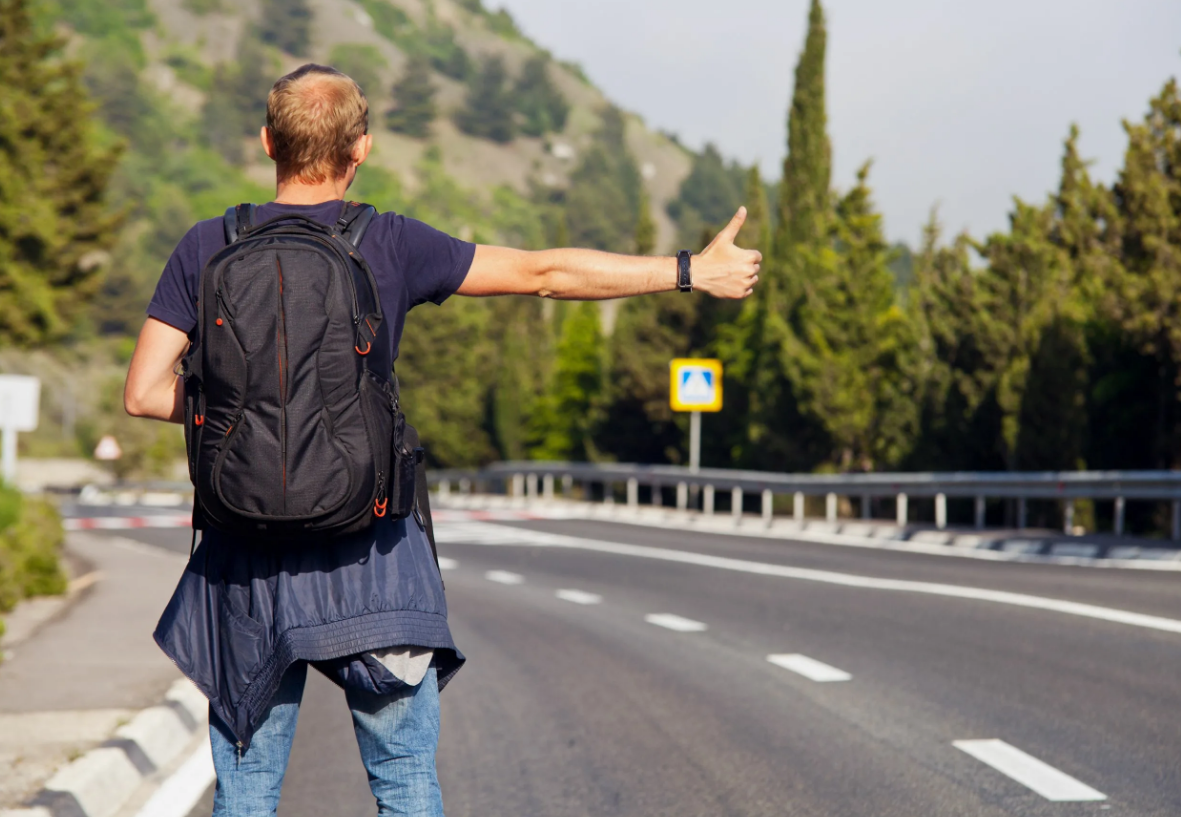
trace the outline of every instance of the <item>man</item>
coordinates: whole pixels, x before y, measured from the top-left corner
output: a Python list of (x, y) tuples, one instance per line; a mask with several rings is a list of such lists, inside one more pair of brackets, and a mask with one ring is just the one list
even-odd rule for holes
[[(411, 521), (387, 521), (362, 534), (343, 537), (322, 547), (256, 548), (242, 538), (207, 529), (155, 631), (158, 644), (210, 699), (210, 730), (217, 781), (214, 814), (240, 817), (275, 814), (309, 662), (345, 688), (360, 749), (381, 815), (443, 815), (434, 761), (439, 727), (438, 693), (464, 662), (450, 635), (442, 587), (424, 531)], [(374, 220), (359, 248), (374, 273), (390, 334), (389, 360), (395, 360), (407, 310), (426, 301), (440, 304), (451, 295), (482, 296), (517, 294), (576, 300), (613, 298), (676, 290), (684, 273), (676, 258), (631, 257), (573, 248), (533, 252), (465, 243), (403, 216), (385, 212)], [(343, 197), (371, 150), (367, 101), (349, 77), (324, 66), (306, 65), (277, 81), (270, 93), (261, 144), (276, 164), (276, 200), (259, 208), (256, 221), (297, 213), (330, 226), (341, 212)], [(225, 243), (222, 218), (196, 224), (177, 246), (161, 277), (131, 363), (125, 391), (125, 408), (132, 415), (179, 423), (184, 420), (183, 383), (175, 372), (196, 331), (200, 269)], [(732, 243), (746, 216), (742, 208), (711, 245), (691, 262), (692, 288), (716, 297), (738, 299), (751, 294), (762, 257)]]

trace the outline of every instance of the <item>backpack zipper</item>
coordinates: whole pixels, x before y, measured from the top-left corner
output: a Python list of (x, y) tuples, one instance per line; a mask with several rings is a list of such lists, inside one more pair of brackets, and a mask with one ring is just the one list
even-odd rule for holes
[(287, 485), (287, 438), (286, 415), (288, 376), (288, 354), (285, 309), (283, 299), (283, 275), (280, 258), (276, 253), (276, 266), (278, 278), (278, 319), (277, 336), (280, 400), (280, 435), (283, 496), (283, 509), (286, 513)]

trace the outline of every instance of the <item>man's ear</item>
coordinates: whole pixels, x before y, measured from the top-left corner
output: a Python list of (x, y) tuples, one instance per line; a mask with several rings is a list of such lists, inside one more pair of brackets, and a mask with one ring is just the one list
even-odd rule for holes
[(363, 134), (357, 141), (354, 146), (352, 156), (353, 161), (356, 166), (360, 166), (367, 158), (372, 148), (373, 138), (371, 134)]
[(274, 147), (272, 138), (268, 128), (264, 125), (260, 131), (260, 139), (265, 152), (274, 161)]

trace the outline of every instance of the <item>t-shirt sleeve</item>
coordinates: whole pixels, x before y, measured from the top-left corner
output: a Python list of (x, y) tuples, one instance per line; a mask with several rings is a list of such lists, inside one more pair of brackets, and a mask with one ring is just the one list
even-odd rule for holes
[(429, 302), (441, 304), (458, 290), (470, 269), (475, 253), (475, 245), (453, 237), (415, 219), (397, 216), (402, 222), (395, 238), (396, 247), (395, 251), (403, 271), (411, 306)]
[(188, 334), (196, 328), (198, 318), (197, 307), (200, 266), (198, 230), (194, 226), (181, 240), (166, 265), (147, 309), (147, 314)]

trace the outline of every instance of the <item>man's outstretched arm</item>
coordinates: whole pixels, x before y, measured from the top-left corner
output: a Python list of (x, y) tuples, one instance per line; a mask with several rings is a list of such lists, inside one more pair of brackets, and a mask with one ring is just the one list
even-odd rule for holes
[[(674, 257), (648, 257), (619, 255), (591, 250), (561, 249), (532, 252), (482, 245), (477, 248), (471, 268), (458, 294), (472, 296), (523, 294), (567, 300), (593, 300), (615, 298), (675, 290), (677, 286), (677, 263)], [(741, 249), (733, 243), (746, 217), (746, 208), (741, 209), (703, 252), (692, 259), (693, 288), (719, 298), (740, 299), (750, 295), (757, 280), (762, 256), (758, 251)]]

